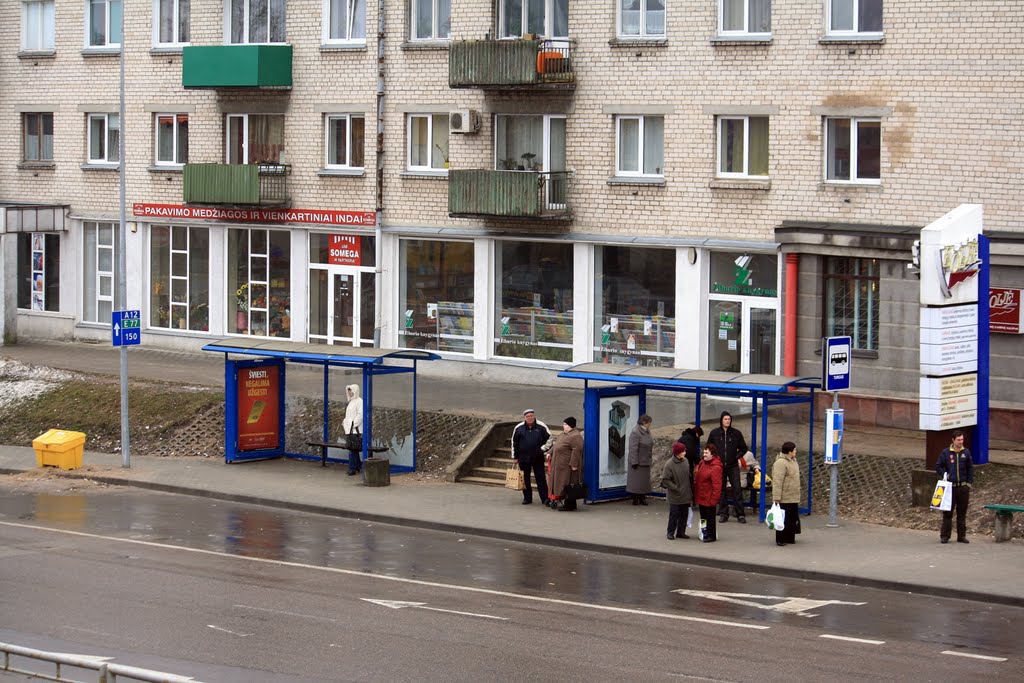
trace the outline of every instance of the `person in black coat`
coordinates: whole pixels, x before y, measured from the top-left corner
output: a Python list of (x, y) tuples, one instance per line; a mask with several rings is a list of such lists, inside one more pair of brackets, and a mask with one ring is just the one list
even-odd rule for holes
[(528, 409), (523, 412), (524, 420), (514, 428), (511, 443), (512, 454), (524, 476), (523, 505), (532, 504), (531, 472), (536, 476), (537, 488), (542, 504), (546, 506), (550, 505), (545, 468), (545, 457), (543, 449), (550, 437), (549, 431), (544, 423), (537, 420), (533, 409)]
[(686, 446), (686, 458), (689, 463), (690, 471), (692, 476), (693, 470), (700, 460), (701, 456), (700, 438), (704, 434), (703, 430), (699, 424), (695, 424), (694, 426), (686, 428), (682, 433), (677, 442)]
[[(708, 442), (715, 445), (719, 456), (723, 464), (723, 479), (729, 483), (737, 520), (741, 523), (746, 523), (740, 483), (740, 460), (749, 449), (741, 432), (732, 426), (732, 415), (727, 411), (722, 411), (720, 418), (720, 426), (712, 430), (709, 435)], [(719, 505), (720, 522), (727, 522), (729, 517), (728, 500), (724, 484)]]

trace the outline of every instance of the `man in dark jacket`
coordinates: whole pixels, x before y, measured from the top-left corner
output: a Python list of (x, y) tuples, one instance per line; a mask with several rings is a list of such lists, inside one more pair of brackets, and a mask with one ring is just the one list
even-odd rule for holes
[[(728, 482), (731, 489), (731, 495), (737, 519), (740, 523), (746, 523), (740, 481), (740, 466), (739, 461), (749, 449), (742, 434), (736, 429), (732, 427), (732, 415), (727, 411), (722, 411), (720, 418), (720, 426), (712, 430), (709, 435), (708, 442), (715, 445), (723, 464), (723, 479)], [(720, 522), (727, 522), (729, 517), (728, 504), (729, 495), (724, 484), (719, 505)]]
[(704, 433), (700, 425), (697, 424), (684, 430), (677, 442), (686, 446), (686, 459), (689, 463), (690, 471), (692, 476), (693, 470), (701, 458), (700, 438)]
[(956, 510), (957, 534), (957, 542), (968, 543), (966, 528), (966, 514), (969, 501), (969, 493), (973, 483), (974, 466), (970, 450), (964, 447), (964, 432), (958, 429), (953, 432), (951, 446), (943, 450), (936, 463), (936, 471), (940, 480), (946, 475), (952, 485), (952, 508), (948, 511), (943, 511), (940, 532), (940, 543), (948, 543), (951, 533), (953, 510)]
[(514, 428), (511, 443), (512, 457), (516, 459), (519, 467), (524, 473), (523, 505), (532, 504), (531, 470), (536, 477), (538, 493), (544, 506), (549, 505), (543, 447), (547, 442), (550, 436), (548, 429), (544, 423), (537, 421), (533, 409), (527, 409), (523, 411), (524, 420)]

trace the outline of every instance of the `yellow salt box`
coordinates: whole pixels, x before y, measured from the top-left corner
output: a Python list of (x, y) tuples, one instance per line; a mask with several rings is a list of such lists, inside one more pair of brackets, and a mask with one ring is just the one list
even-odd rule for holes
[(32, 443), (36, 453), (38, 466), (53, 466), (68, 470), (76, 469), (81, 467), (86, 434), (74, 431), (51, 429), (34, 439)]

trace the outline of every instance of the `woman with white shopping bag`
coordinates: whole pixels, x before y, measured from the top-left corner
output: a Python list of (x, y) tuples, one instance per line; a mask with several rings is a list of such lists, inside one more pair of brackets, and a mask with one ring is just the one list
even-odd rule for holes
[(800, 474), (799, 467), (796, 461), (796, 447), (793, 442), (788, 441), (783, 444), (772, 468), (773, 494), (773, 503), (780, 506), (784, 515), (784, 525), (782, 529), (776, 531), (776, 545), (781, 546), (794, 543), (799, 524), (799, 505), (801, 493)]

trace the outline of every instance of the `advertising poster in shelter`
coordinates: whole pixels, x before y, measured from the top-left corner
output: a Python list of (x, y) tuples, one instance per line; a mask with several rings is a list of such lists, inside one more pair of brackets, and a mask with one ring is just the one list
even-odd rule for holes
[(629, 434), (636, 424), (639, 416), (639, 395), (626, 395), (601, 398), (599, 414), (601, 422), (600, 427), (599, 460), (599, 486), (601, 490), (625, 486), (626, 478)]
[(238, 451), (247, 451), (277, 448), (280, 438), (279, 367), (275, 365), (263, 365), (259, 366), (240, 368), (237, 376), (238, 414)]

